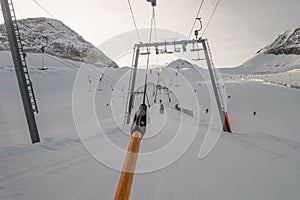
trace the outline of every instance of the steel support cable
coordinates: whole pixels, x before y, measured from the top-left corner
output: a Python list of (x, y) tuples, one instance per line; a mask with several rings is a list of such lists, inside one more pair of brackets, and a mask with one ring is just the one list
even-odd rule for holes
[[(149, 65), (149, 61), (150, 55), (149, 53), (150, 47), (147, 47), (148, 54), (147, 57), (147, 68), (145, 80), (144, 92), (143, 103), (139, 106), (139, 110), (136, 112), (132, 126), (131, 131), (131, 139), (128, 148), (122, 171), (119, 180), (118, 186), (115, 195), (115, 200), (127, 200), (130, 198), (131, 188), (135, 171), (135, 168), (139, 151), (141, 141), (144, 134), (146, 130), (147, 108), (145, 104), (147, 78)], [(152, 4), (153, 9), (152, 10), (151, 26), (150, 27), (149, 43), (151, 42), (152, 36), (152, 30), (155, 16), (154, 8), (154, 4)]]
[[(70, 65), (78, 68), (78, 66), (67, 60), (64, 60), (60, 62), (63, 64), (62, 62), (69, 63)], [(112, 82), (115, 83), (117, 83), (117, 80), (115, 80), (109, 77), (104, 77), (106, 78)], [(105, 71), (110, 67), (108, 67), (102, 72), (100, 73), (104, 74), (105, 72)], [(91, 73), (87, 71), (85, 71), (88, 73)], [(96, 75), (95, 76), (96, 78)]]
[[(63, 61), (52, 56), (50, 56), (46, 54), (47, 57), (66, 66), (75, 71), (79, 71), (78, 70), (80, 67), (70, 62)], [(115, 85), (113, 86), (122, 90), (126, 90), (126, 88), (122, 86), (116, 86), (116, 81), (115, 83), (109, 80), (102, 79), (103, 83), (107, 85)], [(93, 77), (94, 78), (98, 78), (96, 79), (100, 78), (96, 75), (86, 70), (82, 70), (82, 72), (89, 76)]]
[[(155, 17), (155, 7), (152, 7), (152, 14), (150, 27), (149, 42), (150, 44), (152, 40), (153, 29)], [(147, 72), (149, 68), (150, 54), (150, 53), (147, 55)], [(151, 47), (147, 47), (147, 52), (150, 52), (150, 48)]]
[(208, 23), (207, 23), (205, 28), (203, 32), (202, 33), (201, 37), (203, 37), (203, 36), (207, 29), (212, 20), (214, 15), (221, 0), (218, 0), (210, 17)]
[[(147, 81), (148, 74), (149, 69), (150, 55), (150, 47), (147, 47), (147, 53), (148, 51), (147, 60), (146, 76), (145, 79), (145, 88), (144, 92), (143, 105), (145, 102), (146, 89)], [(153, 28), (155, 21), (154, 23), (155, 19), (155, 8), (153, 5), (152, 10), (152, 14), (150, 26), (149, 42), (150, 44), (152, 40)]]
[[(75, 71), (76, 69), (77, 71), (80, 67), (76, 65), (69, 61), (65, 60), (61, 60), (54, 57), (50, 56), (46, 54), (47, 57), (60, 63), (66, 66)], [(110, 85), (115, 85), (115, 87), (120, 89), (125, 90), (125, 87), (121, 86), (116, 86), (117, 81), (114, 80), (106, 76), (101, 80), (105, 81), (107, 82), (103, 84)], [(98, 76), (94, 74), (89, 71), (85, 70), (82, 70), (82, 72), (89, 76), (90, 76), (97, 79), (99, 78)], [(108, 80), (105, 80), (106, 79)]]
[(191, 36), (194, 28), (196, 24), (197, 20), (197, 18), (199, 15), (204, 3), (204, 0), (202, 0), (199, 7), (194, 21), (192, 27), (188, 36), (188, 38), (189, 40)]
[[(157, 42), (157, 27), (156, 16), (154, 13), (154, 42)], [(158, 66), (158, 55), (156, 52), (156, 63)]]
[(32, 1), (37, 5), (49, 15), (54, 18), (57, 18), (52, 14), (43, 6), (38, 2), (35, 0)]
[(140, 44), (141, 42), (141, 38), (139, 34), (139, 32), (137, 26), (137, 25), (134, 14), (130, 0), (128, 0), (129, 10), (130, 8), (131, 15), (135, 28), (136, 33), (139, 41)]
[(157, 39), (157, 26), (156, 28), (157, 24), (156, 19), (156, 15), (155, 10), (153, 10), (153, 14), (154, 26), (154, 40), (156, 43)]

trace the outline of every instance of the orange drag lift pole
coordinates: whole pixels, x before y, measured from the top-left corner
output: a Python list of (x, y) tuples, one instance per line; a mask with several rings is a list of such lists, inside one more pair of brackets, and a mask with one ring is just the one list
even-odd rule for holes
[(134, 133), (133, 131), (131, 138), (128, 148), (122, 171), (120, 177), (117, 189), (114, 200), (128, 200), (130, 196), (130, 193), (134, 175), (135, 168), (139, 150), (142, 137), (142, 133), (139, 131), (135, 131)]
[(128, 200), (130, 196), (131, 188), (133, 180), (136, 164), (139, 151), (142, 138), (145, 133), (146, 129), (146, 125), (147, 117), (146, 115), (147, 111), (147, 107), (144, 103), (140, 105), (138, 110), (135, 114), (135, 115), (131, 129), (131, 137), (126, 156), (120, 177), (117, 189), (115, 195), (115, 200)]

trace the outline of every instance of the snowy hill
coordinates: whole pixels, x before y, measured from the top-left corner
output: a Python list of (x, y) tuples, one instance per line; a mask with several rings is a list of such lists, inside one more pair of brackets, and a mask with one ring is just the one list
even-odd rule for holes
[(220, 70), (224, 73), (235, 74), (254, 74), (271, 73), (275, 73), (289, 71), (295, 69), (300, 69), (300, 28), (296, 28), (298, 29), (286, 31), (278, 36), (275, 40), (258, 51), (256, 55), (251, 58), (238, 67), (229, 69), (224, 69)]
[[(217, 124), (211, 123), (213, 116), (212, 102), (206, 84), (197, 84), (199, 77), (188, 76), (187, 72), (192, 70), (181, 70), (177, 77), (178, 84), (169, 87), (173, 94), (172, 102), (168, 102), (166, 92), (158, 93), (158, 98), (164, 101), (166, 113), (161, 115), (158, 111), (158, 104), (152, 104), (148, 111), (150, 119), (137, 162), (137, 169), (159, 163), (163, 163), (170, 158), (195, 134), (191, 144), (176, 161), (158, 170), (136, 174), (133, 181), (131, 199), (143, 199), (147, 200), (160, 199), (168, 200), (197, 199), (241, 199), (245, 200), (260, 199), (280, 200), (285, 199), (298, 199), (300, 179), (299, 168), (300, 164), (299, 105), (300, 93), (294, 89), (268, 84), (261, 81), (235, 80), (229, 79), (225, 81), (226, 89), (231, 96), (228, 100), (228, 110), (234, 133), (230, 134), (222, 133), (220, 139), (211, 153), (203, 159), (199, 159), (199, 152), (208, 129), (213, 136), (218, 128)], [(42, 143), (33, 145), (29, 145), (29, 137), (14, 71), (7, 67), (0, 67), (0, 89), (1, 93), (0, 110), (0, 158), (1, 162), (0, 175), (0, 200), (12, 200), (16, 199), (29, 200), (37, 199), (50, 200), (56, 199), (77, 200), (113, 199), (118, 183), (120, 172), (107, 164), (96, 156), (105, 155), (114, 160), (117, 166), (122, 167), (124, 156), (120, 157), (110, 149), (111, 144), (126, 150), (129, 140), (128, 134), (129, 126), (122, 126), (117, 122), (123, 122), (128, 82), (130, 74), (128, 68), (87, 68), (77, 75), (81, 63), (72, 61), (72, 68), (66, 59), (47, 57), (45, 66), (50, 69), (42, 71), (35, 66), (40, 63), (40, 55), (29, 53), (28, 58), (29, 68), (34, 85), (40, 113), (36, 115)], [(174, 109), (174, 95), (186, 107), (195, 110), (199, 107), (194, 117), (184, 115)], [(161, 77), (166, 83), (175, 82), (176, 77), (173, 68), (162, 68)], [(0, 65), (11, 66), (12, 62), (9, 53), (0, 52)], [(137, 87), (144, 84), (144, 71), (139, 69), (136, 83)], [(149, 82), (157, 82), (155, 70), (149, 77)], [(143, 156), (159, 154), (146, 162)], [(101, 83), (95, 73), (105, 73)], [(135, 111), (142, 97), (138, 97), (136, 100)], [(86, 112), (91, 107), (95, 108), (93, 113)], [(205, 108), (210, 108), (210, 112), (205, 114)], [(198, 104), (193, 104), (193, 98), (197, 99)], [(152, 97), (151, 90), (148, 95), (151, 101)], [(253, 111), (257, 111), (257, 115), (253, 116)], [(105, 143), (107, 137), (111, 143)], [(169, 148), (170, 152), (161, 151)], [(190, 86), (186, 84), (187, 76)], [(98, 122), (92, 123), (95, 117)]]
[(185, 69), (192, 69), (196, 66), (191, 63), (185, 60), (181, 59), (177, 59), (177, 60), (172, 61), (168, 64), (167, 64), (166, 68), (167, 67), (173, 68), (178, 70)]
[(180, 59), (176, 59), (178, 60), (174, 60), (169, 63), (168, 63), (164, 66), (168, 69), (174, 70), (177, 71), (182, 71), (188, 73), (194, 73), (196, 69), (197, 70), (201, 72), (206, 72), (206, 69), (203, 68), (186, 60)]
[[(82, 61), (86, 63), (93, 64), (100, 66), (108, 66), (117, 67), (117, 65), (105, 55), (97, 48), (90, 43), (85, 40), (77, 33), (64, 24), (60, 21), (54, 19), (42, 18), (29, 18), (27, 19), (18, 20), (18, 24), (20, 29), (20, 33), (24, 43), (24, 48), (26, 52), (35, 53), (42, 53), (42, 46), (47, 46), (45, 51), (49, 54), (60, 57), (65, 58), (76, 61)], [(9, 45), (8, 40), (6, 36), (5, 28), (4, 24), (0, 24), (0, 51), (5, 51), (9, 50)]]

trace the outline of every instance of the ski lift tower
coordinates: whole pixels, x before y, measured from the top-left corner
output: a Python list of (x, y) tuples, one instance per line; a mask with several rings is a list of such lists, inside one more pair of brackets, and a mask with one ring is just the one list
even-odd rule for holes
[[(232, 132), (229, 119), (228, 114), (225, 108), (224, 102), (221, 94), (221, 90), (217, 75), (212, 58), (211, 52), (209, 47), (208, 40), (196, 37), (196, 39), (189, 40), (169, 41), (149, 43), (143, 43), (135, 44), (134, 49), (134, 55), (135, 61), (133, 64), (133, 70), (130, 82), (131, 85), (128, 91), (127, 102), (124, 120), (126, 124), (129, 124), (133, 106), (134, 104), (134, 94), (136, 78), (138, 62), (140, 53), (140, 49), (146, 48), (150, 51), (153, 50), (157, 53), (157, 49), (164, 49), (168, 47), (171, 48), (178, 48), (178, 46), (181, 46), (183, 51), (187, 49), (191, 45), (190, 52), (197, 52), (198, 56), (197, 60), (203, 60), (199, 58), (199, 52), (203, 51), (206, 62), (208, 68), (213, 89), (218, 109), (221, 121), (223, 125), (223, 130), (227, 132)], [(169, 51), (174, 53), (176, 49), (173, 51)]]
[(19, 30), (12, 0), (8, 1), (9, 0), (1, 0), (1, 5), (2, 11), (5, 23), (5, 26), (7, 34), (11, 52), (14, 64), (18, 82), (19, 88), (28, 125), (32, 143), (40, 142), (40, 139), (35, 119), (34, 112), (38, 113), (38, 110), (34, 93), (32, 83), (30, 79), (26, 61), (26, 54), (24, 51)]

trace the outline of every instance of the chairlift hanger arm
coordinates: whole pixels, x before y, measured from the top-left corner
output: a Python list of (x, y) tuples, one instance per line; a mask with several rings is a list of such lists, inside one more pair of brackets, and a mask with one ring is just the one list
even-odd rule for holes
[(199, 33), (202, 29), (202, 22), (200, 17), (198, 17), (197, 16), (196, 21), (199, 21), (200, 25), (199, 29), (196, 29), (194, 33), (196, 40), (198, 37)]
[(189, 44), (197, 43), (201, 43), (205, 41), (201, 38), (198, 39), (186, 40), (170, 41), (157, 42), (149, 43), (144, 43), (136, 44), (137, 49), (138, 48), (149, 47), (163, 47), (168, 46), (181, 45), (185, 45), (185, 46)]
[(156, 0), (147, 0), (147, 2), (150, 2), (152, 6), (153, 7), (157, 6)]

